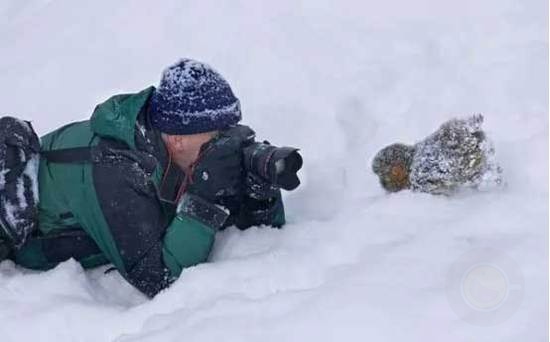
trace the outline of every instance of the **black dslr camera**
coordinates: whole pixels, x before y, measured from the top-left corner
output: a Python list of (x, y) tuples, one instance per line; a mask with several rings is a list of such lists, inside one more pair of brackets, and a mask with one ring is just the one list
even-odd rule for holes
[[(229, 210), (231, 215), (227, 220), (224, 227), (235, 224), (239, 229), (245, 229), (253, 225), (267, 224), (277, 228), (284, 223), (284, 217), (281, 222), (280, 214), (284, 213), (280, 199), (280, 189), (293, 190), (299, 186), (300, 182), (297, 173), (302, 167), (303, 161), (296, 147), (278, 147), (271, 145), (266, 141), (262, 142), (255, 142), (255, 133), (249, 126), (238, 125), (221, 131), (218, 135), (201, 148), (201, 154), (208, 162), (197, 164), (194, 172), (198, 177), (195, 184), (201, 184), (205, 193), (214, 193), (213, 201)], [(220, 175), (222, 177), (210, 177), (210, 173)]]
[(245, 170), (254, 174), (269, 183), (289, 191), (297, 188), (300, 183), (297, 173), (302, 167), (303, 161), (297, 149), (292, 147), (278, 147), (271, 145), (266, 141), (261, 143), (253, 142), (243, 148), (243, 157)]
[(303, 164), (303, 160), (297, 148), (289, 147), (277, 147), (270, 144), (266, 141), (262, 142), (255, 142), (255, 133), (250, 127), (242, 125), (238, 125), (220, 132), (219, 136), (212, 142), (213, 148), (228, 149), (236, 151), (240, 151), (240, 158), (242, 158), (242, 165), (245, 173), (251, 174), (272, 186), (288, 190), (294, 190), (299, 186), (300, 182), (297, 173), (301, 168)]

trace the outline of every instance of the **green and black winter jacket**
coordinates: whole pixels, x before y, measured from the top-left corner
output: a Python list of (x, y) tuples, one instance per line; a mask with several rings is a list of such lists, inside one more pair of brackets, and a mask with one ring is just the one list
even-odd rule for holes
[[(51, 151), (72, 149), (80, 152), (70, 162), (57, 158), (41, 158), (39, 172), (40, 203), (39, 208), (39, 229), (13, 257), (17, 264), (34, 269), (49, 269), (70, 258), (76, 259), (86, 268), (112, 263), (124, 278), (148, 296), (153, 296), (177, 278), (183, 269), (206, 261), (212, 248), (216, 231), (221, 228), (219, 220), (210, 220), (178, 212), (174, 202), (185, 175), (177, 167), (169, 167), (168, 156), (159, 132), (150, 126), (146, 113), (147, 102), (154, 88), (150, 87), (136, 94), (117, 95), (96, 107), (90, 120), (69, 124), (41, 138), (42, 152), (45, 156)], [(239, 222), (239, 228), (262, 224), (277, 226), (284, 224), (284, 209), (279, 192), (273, 214), (260, 221)], [(232, 212), (227, 222), (233, 217), (253, 217)], [(250, 210), (241, 205), (239, 211)]]

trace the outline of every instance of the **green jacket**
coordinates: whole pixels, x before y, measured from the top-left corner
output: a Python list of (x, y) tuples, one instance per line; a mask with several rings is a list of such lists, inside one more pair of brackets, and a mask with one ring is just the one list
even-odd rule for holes
[[(174, 198), (185, 175), (175, 167), (168, 168), (168, 157), (159, 133), (149, 125), (146, 113), (147, 100), (155, 88), (151, 87), (136, 94), (117, 95), (97, 106), (90, 120), (70, 124), (48, 134), (41, 139), (43, 152), (82, 147), (84, 151), (91, 151), (85, 160), (68, 162), (42, 158), (39, 170), (40, 203), (39, 208), (39, 230), (15, 255), (14, 259), (18, 264), (35, 269), (48, 269), (69, 258), (76, 258), (85, 268), (110, 263), (131, 283), (147, 295), (153, 296), (177, 278), (183, 269), (206, 261), (212, 248), (216, 231), (221, 228), (229, 215), (214, 205), (201, 202), (211, 212), (215, 212), (216, 220), (187, 213), (177, 213)], [(252, 222), (248, 224), (271, 224), (280, 227), (284, 222), (284, 212), (279, 194), (276, 213), (268, 222)]]

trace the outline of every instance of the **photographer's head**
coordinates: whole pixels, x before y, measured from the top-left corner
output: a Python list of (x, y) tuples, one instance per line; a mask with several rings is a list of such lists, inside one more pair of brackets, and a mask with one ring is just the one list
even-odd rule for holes
[(209, 132), (186, 135), (174, 135), (162, 134), (162, 138), (167, 150), (172, 157), (174, 162), (183, 170), (188, 170), (193, 163), (197, 160), (201, 147), (212, 139), (217, 136), (218, 132), (214, 130), (213, 132)]
[(153, 126), (163, 133), (163, 140), (169, 152), (180, 167), (186, 168), (195, 161), (202, 145), (212, 139), (218, 131), (226, 129), (237, 124), (241, 119), (240, 103), (233, 93), (227, 81), (217, 72), (206, 64), (188, 59), (183, 59), (164, 71), (159, 87), (154, 92), (150, 100), (149, 115)]
[[(296, 172), (302, 167), (302, 159), (295, 147), (277, 147), (265, 142), (255, 142), (255, 132), (249, 127), (237, 124), (241, 119), (240, 104), (226, 80), (208, 65), (188, 59), (184, 59), (164, 71), (160, 85), (151, 96), (149, 107), (149, 115), (152, 125), (162, 133), (164, 143), (173, 160), (185, 171), (203, 171), (202, 176), (210, 174), (217, 175), (221, 184), (224, 178), (242, 179), (245, 173), (250, 172), (272, 185), (287, 190), (294, 190), (300, 183)], [(208, 152), (202, 154), (199, 167), (189, 170), (191, 165), (195, 164), (203, 146), (217, 136), (219, 137), (208, 146)], [(237, 183), (233, 179), (225, 183)]]

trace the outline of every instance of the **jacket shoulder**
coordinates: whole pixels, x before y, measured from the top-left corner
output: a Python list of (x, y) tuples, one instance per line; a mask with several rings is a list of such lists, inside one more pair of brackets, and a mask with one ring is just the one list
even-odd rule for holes
[(135, 137), (136, 121), (139, 114), (153, 92), (155, 87), (149, 87), (139, 92), (131, 94), (120, 94), (112, 97), (97, 106), (90, 119), (91, 129), (93, 133), (104, 138), (109, 138), (122, 141), (132, 148), (135, 148)]

